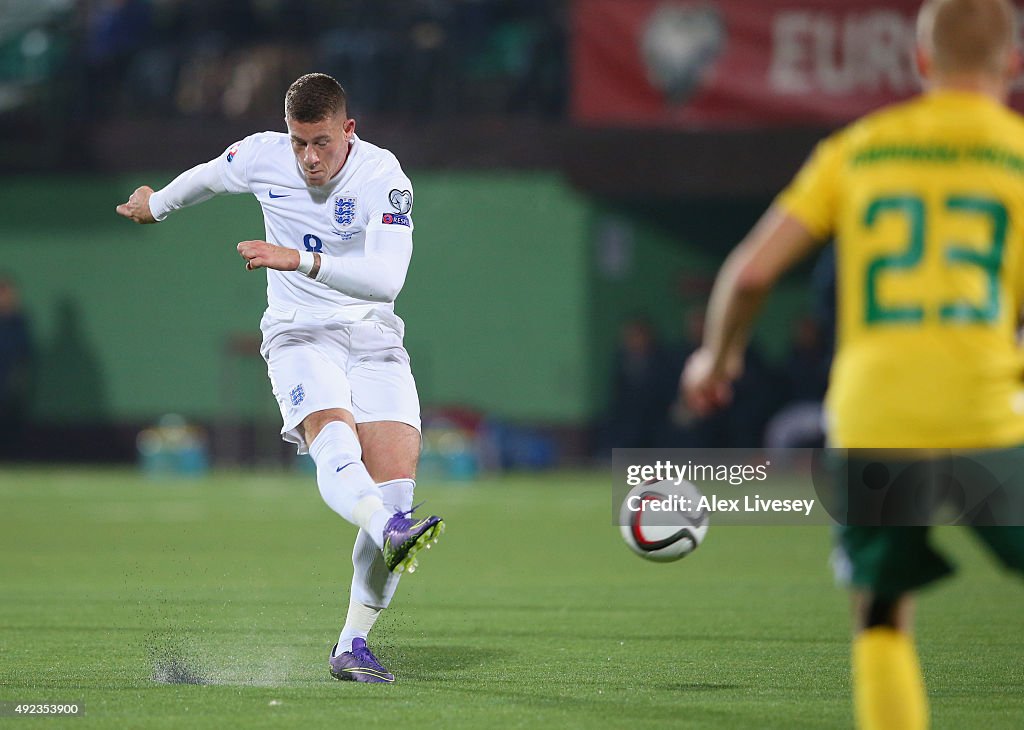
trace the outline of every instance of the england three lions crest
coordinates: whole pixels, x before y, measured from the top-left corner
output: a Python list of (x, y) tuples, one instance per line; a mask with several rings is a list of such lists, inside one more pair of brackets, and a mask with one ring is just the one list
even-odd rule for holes
[(354, 222), (356, 211), (356, 196), (336, 196), (334, 203), (334, 222), (340, 227), (348, 227)]

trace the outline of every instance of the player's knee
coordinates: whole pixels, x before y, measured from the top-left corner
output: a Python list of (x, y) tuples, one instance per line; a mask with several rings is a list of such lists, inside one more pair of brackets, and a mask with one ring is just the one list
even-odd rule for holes
[(904, 629), (901, 625), (900, 597), (892, 597), (873, 595), (867, 597), (860, 606), (860, 624), (864, 629), (885, 628)]
[(364, 460), (371, 475), (377, 483), (403, 479), (415, 479), (417, 466), (421, 447), (421, 438), (418, 430), (404, 423), (383, 422), (360, 425), (360, 440), (363, 446)]
[(332, 422), (342, 422), (349, 426), (355, 434), (356, 430), (354, 420), (350, 413), (343, 409), (330, 409), (315, 412), (308, 415), (301, 424), (302, 433), (307, 445), (311, 444), (325, 427)]
[(380, 483), (389, 482), (399, 480), (406, 480), (415, 481), (416, 475), (416, 467), (415, 462), (407, 463), (396, 463), (374, 464), (370, 470), (375, 482)]
[(398, 480), (415, 480), (418, 460), (418, 451), (414, 453), (410, 450), (395, 447), (383, 449), (377, 447), (380, 443), (370, 444), (364, 444), (364, 457), (367, 467), (375, 482), (380, 483)]

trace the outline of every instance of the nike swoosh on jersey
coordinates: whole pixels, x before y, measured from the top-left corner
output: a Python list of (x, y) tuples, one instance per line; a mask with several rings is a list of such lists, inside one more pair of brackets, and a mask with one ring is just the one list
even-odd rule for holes
[(275, 195), (271, 189), (269, 192), (269, 196), (271, 199), (275, 199), (289, 197), (291, 196), (288, 194)]

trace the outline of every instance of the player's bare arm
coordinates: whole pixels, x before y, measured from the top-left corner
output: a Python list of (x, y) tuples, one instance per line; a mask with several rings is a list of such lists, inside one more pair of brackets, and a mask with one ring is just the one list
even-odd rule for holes
[(688, 405), (699, 415), (706, 415), (729, 404), (732, 396), (732, 384), (742, 373), (743, 353), (748, 342), (752, 325), (765, 299), (781, 276), (815, 247), (816, 240), (802, 223), (777, 206), (772, 206), (746, 238), (729, 256), (716, 279), (708, 306), (704, 343), (688, 360), (684, 369), (681, 386)]
[(403, 287), (412, 254), (412, 236), (404, 229), (397, 231), (386, 231), (371, 227), (366, 236), (366, 256), (342, 259), (317, 252), (302, 251), (278, 246), (263, 240), (242, 241), (237, 246), (238, 253), (246, 260), (246, 269), (268, 268), (283, 271), (298, 271), (308, 277), (356, 299), (375, 302), (393, 302)]
[(246, 270), (255, 270), (261, 268), (267, 268), (282, 271), (293, 271), (298, 268), (300, 261), (300, 255), (297, 250), (278, 246), (263, 240), (247, 240), (237, 244), (238, 253), (246, 260)]
[(246, 269), (268, 268), (283, 271), (297, 271), (351, 297), (365, 301), (393, 302), (404, 284), (412, 252), (411, 236), (402, 232), (385, 233), (371, 229), (366, 238), (366, 255), (360, 258), (343, 260), (315, 252), (303, 252), (278, 246), (262, 240), (243, 241), (236, 246), (240, 255), (246, 259)]
[(141, 186), (131, 194), (127, 202), (121, 204), (116, 207), (116, 212), (120, 215), (139, 224), (152, 224), (158, 222), (152, 214), (149, 202), (154, 190), (148, 186)]

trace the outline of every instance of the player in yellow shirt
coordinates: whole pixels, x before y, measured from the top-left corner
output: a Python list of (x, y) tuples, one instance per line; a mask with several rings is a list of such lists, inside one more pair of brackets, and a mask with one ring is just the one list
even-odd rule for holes
[[(1020, 69), (1015, 12), (1010, 0), (927, 0), (919, 13), (916, 59), (926, 92), (914, 99), (871, 114), (823, 141), (797, 176), (723, 266), (711, 295), (704, 343), (686, 364), (682, 384), (690, 407), (703, 414), (728, 403), (756, 313), (778, 277), (829, 237), (834, 237), (837, 257), (838, 341), (826, 403), (830, 444), (845, 449), (951, 449), (1007, 457), (1024, 468), (1024, 361), (1015, 339), (1024, 300), (1024, 119), (1006, 107), (1010, 86)], [(927, 701), (910, 630), (911, 592), (952, 571), (945, 559), (927, 544), (927, 527), (840, 527), (839, 547), (850, 565), (857, 627), (853, 648), (855, 711), (862, 728), (922, 728), (928, 725)], [(1024, 573), (1024, 527), (975, 528), (1006, 566)]]

